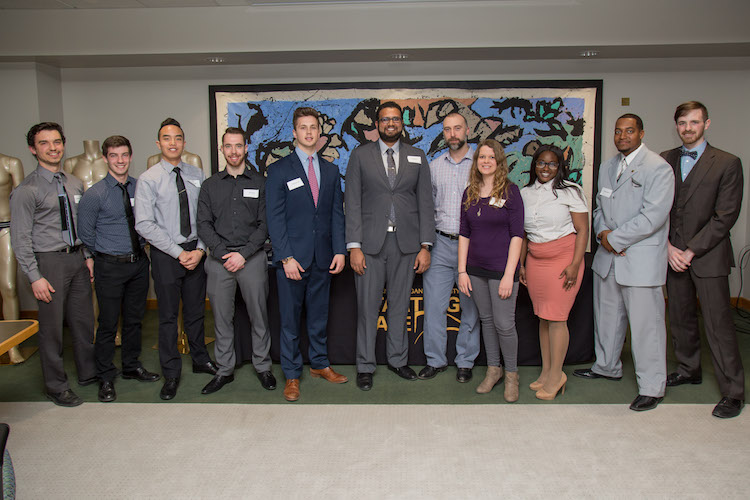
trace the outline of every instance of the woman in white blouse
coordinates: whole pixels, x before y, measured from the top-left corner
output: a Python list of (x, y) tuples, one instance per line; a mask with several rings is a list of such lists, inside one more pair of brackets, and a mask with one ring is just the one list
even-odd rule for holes
[(585, 197), (579, 185), (567, 180), (569, 172), (563, 151), (556, 146), (542, 145), (532, 157), (529, 183), (521, 191), (525, 209), (524, 228), (526, 235), (522, 249), (519, 279), (527, 288), (533, 304), (535, 314), (539, 317), (539, 334), (542, 362), (542, 372), (536, 381), (529, 385), (539, 399), (552, 400), (560, 390), (563, 394), (567, 378), (562, 369), (569, 342), (567, 319), (579, 289), (584, 270), (583, 259), (588, 238), (588, 209)]

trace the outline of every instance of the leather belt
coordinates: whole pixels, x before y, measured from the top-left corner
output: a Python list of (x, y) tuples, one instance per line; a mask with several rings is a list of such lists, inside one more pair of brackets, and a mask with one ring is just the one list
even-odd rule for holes
[(451, 240), (457, 240), (459, 239), (459, 235), (448, 233), (444, 232), (440, 230), (436, 230), (436, 233), (440, 235), (450, 239)]
[(106, 262), (121, 263), (133, 263), (138, 261), (145, 257), (145, 252), (141, 252), (137, 254), (116, 255), (112, 255), (100, 253), (96, 253), (96, 258), (102, 260)]

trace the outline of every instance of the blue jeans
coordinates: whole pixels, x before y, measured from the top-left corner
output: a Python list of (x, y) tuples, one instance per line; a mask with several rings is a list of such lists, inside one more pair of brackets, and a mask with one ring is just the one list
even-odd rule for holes
[[(446, 315), (452, 291), (458, 277), (458, 242), (436, 233), (436, 241), (431, 253), (431, 266), (423, 275), (423, 289), (425, 313), (423, 340), (424, 351), (429, 365), (437, 368), (447, 365), (446, 349), (448, 333), (446, 329)], [(480, 332), (477, 309), (472, 299), (459, 292), (461, 315), (460, 325), (456, 338), (456, 353), (455, 364), (460, 368), (472, 368), (480, 349)]]

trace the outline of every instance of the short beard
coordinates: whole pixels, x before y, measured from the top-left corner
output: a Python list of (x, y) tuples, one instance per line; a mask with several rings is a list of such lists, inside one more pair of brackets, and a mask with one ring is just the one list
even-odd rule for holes
[(225, 157), (225, 159), (227, 163), (227, 165), (233, 168), (239, 168), (245, 165), (246, 156), (243, 156), (240, 162), (236, 165), (232, 165), (229, 160)]
[(384, 142), (394, 142), (398, 140), (401, 136), (402, 135), (402, 131), (400, 131), (393, 135), (388, 135), (387, 132), (378, 130), (379, 135), (381, 139)]
[(452, 151), (456, 151), (461, 149), (462, 148), (463, 148), (466, 143), (466, 140), (459, 140), (458, 143), (454, 143), (448, 142), (448, 146)]

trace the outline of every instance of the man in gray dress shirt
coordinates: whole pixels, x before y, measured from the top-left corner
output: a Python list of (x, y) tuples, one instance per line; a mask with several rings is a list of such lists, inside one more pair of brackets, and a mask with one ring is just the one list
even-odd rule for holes
[(63, 319), (66, 318), (72, 338), (73, 351), (80, 386), (97, 382), (93, 343), (94, 323), (90, 282), (93, 278), (93, 262), (77, 236), (75, 226), (78, 203), (83, 193), (83, 184), (77, 177), (63, 173), (61, 168), (65, 147), (65, 138), (61, 127), (57, 123), (45, 122), (32, 126), (27, 135), (27, 143), (32, 154), (37, 158), (38, 166), (11, 194), (11, 243), (22, 271), (29, 279), (33, 293), (38, 302), (39, 348), (46, 396), (57, 405), (69, 407), (80, 405), (83, 401), (70, 388), (63, 364)]
[(152, 274), (159, 307), (159, 356), (165, 381), (159, 396), (166, 401), (175, 398), (181, 374), (182, 362), (177, 346), (178, 332), (178, 313), (181, 298), (183, 303), (183, 318), (193, 364), (193, 372), (216, 375), (217, 367), (211, 360), (205, 347), (204, 324), (206, 277), (203, 267), (205, 244), (198, 239), (196, 217), (200, 187), (205, 178), (203, 171), (180, 161), (186, 141), (180, 122), (168, 117), (160, 126), (156, 142), (162, 154), (162, 160), (140, 176), (135, 192), (135, 229), (151, 246)]

